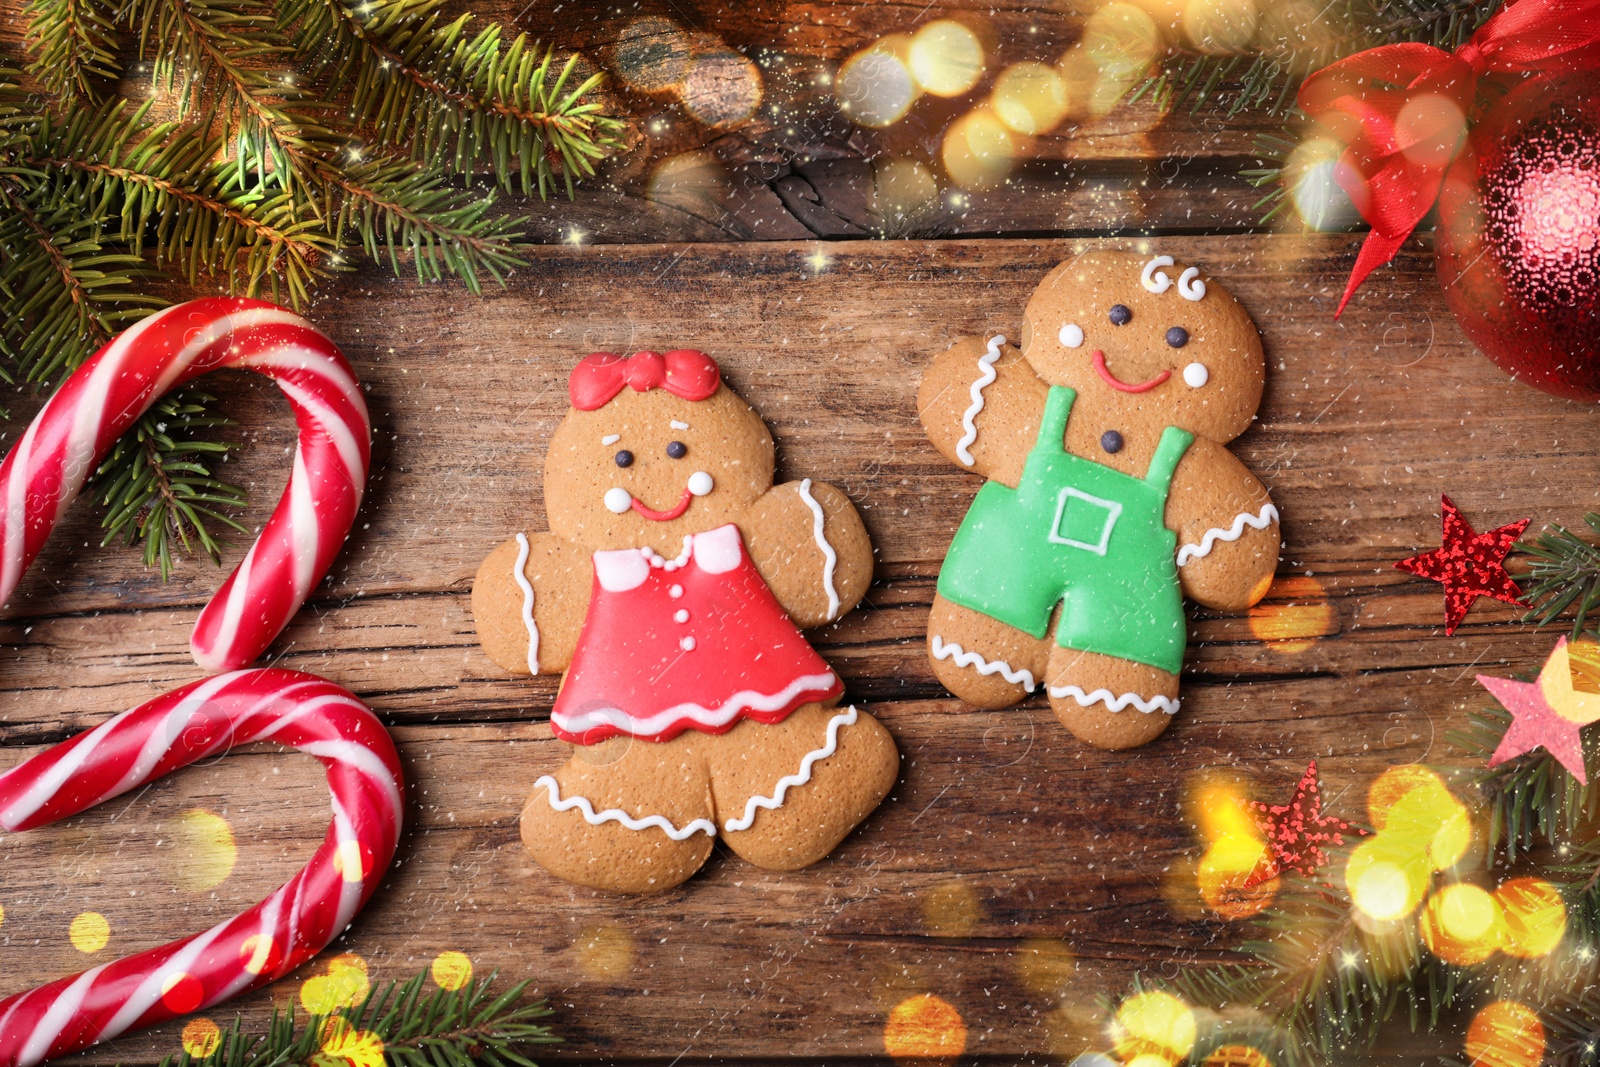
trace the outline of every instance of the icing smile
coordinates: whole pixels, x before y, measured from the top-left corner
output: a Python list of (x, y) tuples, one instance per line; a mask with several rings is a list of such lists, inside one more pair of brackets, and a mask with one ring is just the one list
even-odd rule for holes
[(1144, 382), (1135, 384), (1126, 383), (1117, 378), (1107, 367), (1103, 351), (1097, 350), (1092, 355), (1092, 365), (1101, 378), (1114, 389), (1128, 393), (1142, 393), (1158, 387), (1167, 381), (1171, 375), (1171, 370), (1164, 370), (1154, 377)]
[(696, 471), (690, 476), (679, 500), (671, 509), (664, 511), (654, 510), (633, 497), (628, 490), (619, 486), (608, 489), (604, 496), (604, 506), (616, 515), (626, 514), (630, 509), (651, 521), (662, 522), (674, 520), (683, 515), (694, 498), (709, 494), (715, 486), (712, 477), (704, 471)]

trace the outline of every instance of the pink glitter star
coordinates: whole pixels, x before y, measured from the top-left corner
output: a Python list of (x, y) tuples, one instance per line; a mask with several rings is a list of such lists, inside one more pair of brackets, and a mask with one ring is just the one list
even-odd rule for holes
[(1489, 761), (1491, 767), (1543, 746), (1582, 784), (1586, 784), (1586, 773), (1579, 735), (1580, 724), (1559, 715), (1549, 704), (1539, 682), (1523, 682), (1478, 674), (1477, 679), (1513, 716), (1513, 721)]

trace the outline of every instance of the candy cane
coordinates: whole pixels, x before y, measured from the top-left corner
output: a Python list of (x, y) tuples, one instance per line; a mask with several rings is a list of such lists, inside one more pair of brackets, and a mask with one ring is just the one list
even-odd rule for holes
[(254, 741), (276, 742), (313, 755), (324, 764), (333, 798), (333, 818), (321, 847), (305, 867), (276, 892), (246, 912), (205, 931), (0, 1001), (0, 1066), (26, 1067), (220, 1002), (280, 978), (317, 953), (346, 928), (372, 894), (393, 856), (402, 822), (402, 779), (394, 744), (373, 713), (345, 689), (313, 675), (278, 669), (253, 669), (205, 678), (145, 703), (36, 756), (0, 776), (0, 827), (18, 832), (69, 817), (194, 762)]
[[(295, 877), (256, 907), (209, 930), (0, 1001), (0, 1067), (25, 1067), (225, 1000), (281, 977), (325, 947), (367, 902), (392, 859), (402, 822), (402, 781), (394, 745), (372, 712), (348, 691), (315, 676), (276, 668), (219, 673), (152, 700), (0, 774), (0, 827), (17, 832), (68, 817), (202, 759), (253, 741), (274, 741), (313, 755), (326, 766), (334, 817), (320, 849)], [(8, 599), (55, 524), (115, 440), (166, 391), (214, 368), (243, 367), (271, 376), (288, 398), (299, 426), (298, 454), (283, 497), (256, 543), (201, 614), (191, 642), (196, 660), (209, 671), (250, 663), (275, 638), (325, 573), (354, 521), (368, 470), (370, 426), (359, 386), (337, 347), (298, 316), (269, 304), (245, 299), (204, 299), (167, 309), (119, 335), (63, 383), (0, 466), (0, 600)]]
[(362, 496), (370, 460), (370, 423), (360, 388), (350, 367), (333, 343), (294, 313), (265, 302), (239, 298), (209, 298), (178, 305), (144, 319), (112, 340), (70, 377), (43, 408), (0, 468), (0, 602), (8, 600), (60, 517), (116, 440), (168, 390), (212, 370), (229, 366), (255, 370), (273, 379), (288, 399), (300, 430), (292, 474), (278, 505), (255, 544), (199, 616), (190, 644), (196, 661), (207, 671), (233, 670), (253, 662), (278, 635), (328, 569), (352, 525)]

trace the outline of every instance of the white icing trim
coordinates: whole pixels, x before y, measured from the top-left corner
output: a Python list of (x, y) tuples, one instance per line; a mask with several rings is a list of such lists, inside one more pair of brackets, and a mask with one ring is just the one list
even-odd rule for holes
[(1181, 275), (1178, 282), (1179, 293), (1186, 300), (1197, 302), (1203, 299), (1207, 291), (1205, 283), (1199, 278), (1200, 272), (1198, 267), (1189, 267)]
[(788, 789), (806, 784), (810, 779), (814, 764), (833, 755), (837, 750), (838, 736), (843, 727), (855, 724), (858, 718), (856, 707), (852, 705), (846, 711), (835, 714), (828, 723), (826, 744), (808, 753), (803, 757), (798, 772), (780, 779), (773, 797), (753, 796), (748, 799), (743, 817), (726, 821), (722, 827), (729, 832), (745, 831), (751, 827), (759, 809), (774, 810), (784, 803)]
[(1209, 555), (1218, 540), (1230, 542), (1236, 541), (1243, 535), (1246, 525), (1258, 530), (1263, 530), (1279, 519), (1279, 514), (1274, 505), (1269, 502), (1263, 506), (1258, 514), (1241, 513), (1235, 517), (1231, 526), (1227, 529), (1213, 528), (1205, 532), (1199, 544), (1186, 544), (1178, 550), (1176, 560), (1180, 568), (1195, 559)]
[(838, 615), (841, 603), (834, 584), (834, 576), (838, 560), (837, 553), (825, 535), (825, 519), (823, 510), (810, 491), (812, 480), (808, 478), (799, 483), (799, 494), (813, 514), (813, 538), (825, 559), (823, 577), (829, 603), (827, 619), (831, 621)]
[(709, 574), (722, 574), (734, 569), (740, 564), (742, 544), (736, 525), (730, 524), (694, 535), (693, 550), (694, 558), (700, 569)]
[(616, 443), (620, 440), (621, 435), (613, 433), (603, 436), (601, 442), (603, 446), (609, 446)]
[(764, 694), (751, 690), (740, 690), (716, 708), (708, 708), (693, 702), (684, 702), (643, 718), (634, 717), (617, 708), (602, 708), (575, 714), (552, 712), (552, 721), (568, 734), (581, 735), (599, 726), (609, 725), (633, 736), (653, 736), (686, 718), (699, 726), (715, 730), (725, 726), (747, 710), (770, 712), (786, 706), (802, 693), (813, 690), (820, 694), (828, 692), (836, 682), (836, 676), (830, 671), (797, 677), (782, 690), (772, 694)]
[(1086, 694), (1082, 688), (1074, 685), (1048, 687), (1048, 696), (1055, 698), (1072, 697), (1080, 707), (1087, 707), (1095, 703), (1104, 703), (1112, 713), (1119, 712), (1131, 704), (1146, 715), (1158, 709), (1168, 715), (1176, 714), (1179, 709), (1179, 700), (1159, 695), (1146, 700), (1138, 694), (1130, 692), (1115, 696), (1106, 688), (1099, 688)]
[(1156, 268), (1174, 266), (1174, 258), (1168, 255), (1161, 255), (1153, 258), (1145, 264), (1140, 278), (1141, 284), (1148, 292), (1159, 294), (1166, 292), (1173, 284), (1169, 275), (1163, 271), (1157, 272)]
[(672, 429), (681, 430), (686, 430), (690, 428), (688, 423), (678, 420), (670, 420), (669, 425)]
[(519, 551), (513, 570), (513, 575), (523, 594), (522, 618), (529, 637), (527, 664), (532, 675), (539, 675), (538, 656), (540, 636), (534, 617), (534, 589), (525, 574), (524, 568), (530, 557), (530, 545), (526, 535), (520, 532), (516, 534)]
[(693, 535), (686, 535), (681, 552), (675, 559), (669, 560), (661, 556), (648, 546), (641, 547), (638, 551), (651, 567), (673, 571), (679, 569), (687, 563), (690, 557), (693, 543)]
[(983, 392), (998, 376), (992, 365), (1000, 358), (1002, 346), (1006, 345), (1006, 338), (1001, 334), (987, 341), (987, 351), (978, 360), (979, 374), (970, 387), (971, 403), (964, 413), (962, 423), (965, 432), (955, 447), (956, 456), (964, 465), (971, 466), (976, 462), (969, 448), (977, 439), (976, 417), (983, 410), (984, 402)]
[(577, 795), (562, 800), (558, 782), (551, 775), (543, 775), (534, 783), (534, 790), (545, 787), (550, 804), (554, 810), (563, 812), (577, 807), (588, 824), (597, 826), (607, 822), (616, 822), (628, 829), (636, 831), (652, 828), (662, 829), (673, 841), (682, 841), (700, 832), (715, 837), (716, 826), (709, 819), (697, 818), (681, 829), (676, 827), (662, 815), (650, 815), (636, 819), (620, 809), (608, 809), (597, 813), (586, 798)]
[(964, 650), (961, 645), (951, 642), (946, 642), (938, 635), (933, 635), (931, 642), (931, 653), (937, 660), (952, 659), (958, 667), (971, 668), (975, 667), (980, 675), (986, 676), (998, 673), (1009, 683), (1023, 685), (1030, 692), (1036, 688), (1036, 682), (1031, 672), (1026, 669), (1014, 669), (1004, 660), (988, 660), (976, 652)]
[(639, 587), (648, 579), (650, 569), (645, 557), (637, 548), (636, 549), (604, 550), (593, 553), (592, 561), (596, 577), (603, 589), (609, 592), (623, 592)]

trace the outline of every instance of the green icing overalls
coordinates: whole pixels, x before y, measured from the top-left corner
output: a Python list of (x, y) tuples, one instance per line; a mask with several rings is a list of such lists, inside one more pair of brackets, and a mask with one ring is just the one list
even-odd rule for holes
[(1066, 387), (1051, 387), (1038, 435), (1016, 490), (991, 480), (981, 488), (956, 534), (936, 584), (943, 598), (1043, 639), (1052, 609), (1064, 602), (1055, 638), (1058, 646), (1136, 661), (1176, 675), (1182, 665), (1187, 629), (1175, 562), (1176, 534), (1166, 527), (1164, 515), (1171, 477), (1194, 436), (1178, 427), (1165, 427), (1145, 477), (1140, 479), (1064, 450), (1064, 434), (1076, 392)]

